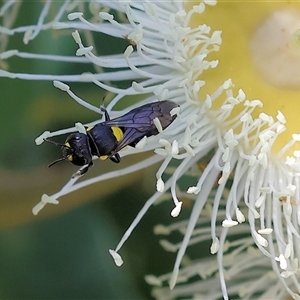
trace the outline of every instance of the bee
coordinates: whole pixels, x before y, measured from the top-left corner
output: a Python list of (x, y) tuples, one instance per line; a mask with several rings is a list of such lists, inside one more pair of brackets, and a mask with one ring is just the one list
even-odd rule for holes
[(119, 117), (111, 119), (107, 111), (103, 106), (101, 109), (105, 116), (105, 121), (99, 123), (94, 126), (86, 128), (86, 133), (78, 132), (70, 134), (67, 138), (64, 144), (58, 143), (52, 140), (44, 139), (47, 142), (61, 147), (62, 153), (62, 157), (49, 164), (48, 168), (60, 161), (67, 160), (73, 164), (82, 167), (72, 176), (73, 178), (85, 174), (93, 164), (93, 157), (97, 157), (101, 160), (109, 159), (115, 163), (119, 163), (121, 159), (118, 152), (126, 146), (130, 146), (134, 147), (143, 137), (150, 137), (159, 133), (154, 121), (157, 118), (163, 129), (167, 128), (176, 118), (176, 114), (171, 115), (171, 110), (180, 106), (172, 101), (161, 101), (151, 103), (138, 107)]

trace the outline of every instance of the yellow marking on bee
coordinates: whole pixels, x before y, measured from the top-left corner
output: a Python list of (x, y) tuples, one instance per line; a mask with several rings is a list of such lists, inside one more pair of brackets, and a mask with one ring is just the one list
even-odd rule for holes
[(113, 126), (113, 127), (110, 128), (113, 130), (114, 137), (115, 136), (117, 141), (119, 142), (123, 137), (123, 131), (118, 127)]
[(109, 157), (106, 155), (102, 156), (100, 156), (99, 159), (101, 160), (105, 160)]
[[(74, 156), (70, 155), (67, 157), (68, 161), (72, 162), (73, 161), (73, 157)], [(66, 147), (71, 148), (69, 143), (67, 141), (65, 144)]]

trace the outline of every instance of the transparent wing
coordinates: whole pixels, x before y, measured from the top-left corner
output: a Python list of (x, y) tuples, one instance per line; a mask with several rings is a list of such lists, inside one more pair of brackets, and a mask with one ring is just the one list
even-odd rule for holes
[(162, 128), (166, 128), (175, 118), (170, 115), (170, 111), (174, 108), (179, 106), (175, 103), (170, 101), (161, 101), (147, 104), (136, 108), (130, 111), (124, 115), (111, 120), (104, 121), (104, 124), (111, 126), (115, 126), (129, 128), (127, 127), (134, 128), (141, 132), (147, 131), (151, 127), (155, 126), (153, 121), (156, 117), (161, 121)]

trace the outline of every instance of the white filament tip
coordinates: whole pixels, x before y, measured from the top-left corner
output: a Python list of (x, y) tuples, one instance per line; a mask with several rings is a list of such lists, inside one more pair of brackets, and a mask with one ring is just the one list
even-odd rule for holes
[(219, 239), (216, 237), (214, 237), (212, 244), (210, 248), (210, 249), (211, 254), (214, 254), (218, 252), (219, 248)]
[(287, 268), (287, 261), (283, 254), (280, 254), (279, 257), (280, 268), (283, 270), (286, 270)]
[(48, 138), (50, 135), (50, 131), (47, 131), (43, 132), (40, 136), (35, 139), (35, 144), (37, 145), (41, 145), (44, 141), (44, 139)]
[(173, 271), (169, 284), (169, 286), (171, 290), (175, 287), (179, 271), (178, 267), (177, 269), (176, 267)]
[(258, 232), (259, 234), (263, 234), (268, 235), (272, 233), (273, 231), (273, 229), (271, 228), (266, 228), (262, 229), (259, 229)]
[(157, 117), (155, 118), (154, 118), (153, 122), (157, 129), (159, 133), (163, 131), (163, 129), (160, 121)]
[(153, 275), (147, 275), (145, 276), (145, 280), (149, 285), (156, 286), (162, 286), (162, 281), (158, 278)]
[(115, 263), (118, 267), (122, 266), (123, 262), (122, 257), (115, 251), (110, 249), (109, 252), (113, 258)]
[(179, 202), (175, 205), (177, 206), (171, 211), (171, 216), (173, 217), (177, 217), (180, 213), (183, 202)]
[(160, 177), (157, 181), (156, 186), (157, 191), (162, 193), (164, 190), (164, 183), (162, 179)]
[(241, 223), (245, 222), (245, 217), (243, 213), (241, 212), (239, 208), (237, 208), (236, 211), (236, 216), (239, 223)]
[(78, 19), (82, 17), (83, 13), (79, 12), (75, 12), (68, 14), (68, 16), (67, 16), (69, 20), (73, 20)]
[(225, 220), (222, 222), (222, 226), (224, 227), (228, 227), (226, 228), (232, 227), (238, 225), (238, 222), (237, 221), (229, 220)]
[(47, 195), (48, 194), (43, 194), (41, 198), (41, 200), (38, 204), (33, 207), (32, 212), (35, 216), (36, 215), (38, 214), (40, 210), (42, 210), (47, 203), (52, 204), (57, 204), (60, 202), (56, 199), (54, 198)]
[(86, 130), (82, 123), (78, 122), (74, 124), (76, 125), (75, 126), (79, 133), (81, 133), (86, 134)]
[(53, 85), (57, 88), (61, 89), (63, 91), (67, 91), (71, 88), (69, 86), (59, 81), (55, 81), (57, 80), (53, 81)]
[(259, 234), (256, 234), (256, 239), (259, 244), (264, 247), (267, 247), (268, 245), (268, 241)]
[(188, 188), (187, 193), (190, 194), (198, 194), (200, 192), (200, 188), (196, 186), (192, 186)]

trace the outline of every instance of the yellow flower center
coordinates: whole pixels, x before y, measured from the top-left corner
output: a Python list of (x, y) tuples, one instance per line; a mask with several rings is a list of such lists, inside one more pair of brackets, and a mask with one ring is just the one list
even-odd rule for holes
[[(191, 23), (192, 27), (202, 24), (208, 24), (213, 30), (222, 30), (222, 43), (219, 51), (209, 54), (208, 60), (216, 59), (220, 61), (216, 69), (210, 69), (201, 75), (207, 83), (201, 91), (201, 95), (210, 94), (227, 79), (231, 78), (234, 84), (233, 90), (236, 94), (240, 88), (244, 91), (248, 100), (258, 99), (263, 102), (263, 107), (254, 111), (253, 115), (255, 119), (262, 111), (276, 119), (277, 112), (281, 111), (286, 119), (286, 131), (280, 135), (272, 148), (272, 153), (277, 153), (292, 137), (293, 133), (300, 133), (300, 12), (300, 2), (286, 1), (275, 2), (271, 1), (231, 1), (219, 0), (216, 6), (207, 6), (204, 13), (193, 17)], [(224, 98), (214, 102), (213, 109), (217, 109), (222, 105)], [(295, 144), (286, 154), (292, 155), (294, 150), (299, 149), (299, 144)], [(240, 113), (244, 106), (240, 105), (234, 111), (236, 115)]]

